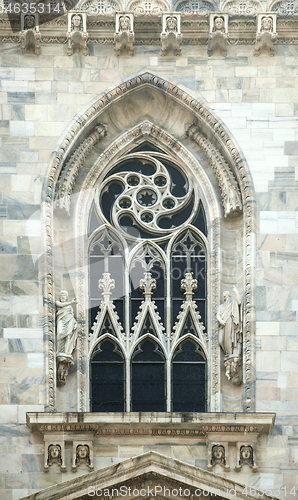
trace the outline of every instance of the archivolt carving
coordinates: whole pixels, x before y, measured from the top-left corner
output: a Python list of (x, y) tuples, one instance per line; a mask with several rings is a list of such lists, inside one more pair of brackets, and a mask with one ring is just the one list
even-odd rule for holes
[(96, 143), (106, 135), (107, 131), (104, 125), (99, 124), (89, 136), (76, 150), (61, 170), (58, 182), (55, 196), (57, 201), (57, 207), (65, 210), (68, 215), (70, 214), (71, 197), (78, 173), (80, 167)]
[(203, 150), (207, 156), (213, 168), (221, 190), (225, 218), (230, 215), (239, 214), (242, 210), (241, 194), (240, 193), (239, 187), (233, 174), (227, 163), (221, 155), (207, 138), (200, 132), (198, 127), (192, 124), (187, 131), (187, 133)]
[[(192, 112), (200, 127), (214, 138), (214, 143), (228, 163), (233, 166), (233, 172), (242, 192), (245, 228), (244, 244), (245, 252), (245, 313), (244, 346), (245, 358), (244, 362), (245, 398), (245, 412), (252, 409), (254, 392), (252, 371), (253, 351), (253, 328), (254, 324), (252, 271), (254, 231), (253, 226), (255, 207), (253, 185), (249, 171), (241, 155), (223, 124), (210, 111), (203, 102), (198, 101), (177, 86), (149, 73), (145, 73), (122, 83), (101, 96), (72, 123), (62, 140), (52, 161), (45, 191), (44, 218), (46, 222), (46, 241), (44, 283), (44, 326), (48, 341), (48, 380), (47, 409), (53, 411), (55, 407), (55, 375), (53, 343), (55, 321), (54, 317), (53, 268), (52, 259), (53, 205), (55, 189), (63, 163), (78, 142), (83, 131), (90, 130), (95, 119), (98, 123), (100, 114), (124, 95), (146, 86), (154, 88), (173, 99), (176, 103)], [(212, 281), (211, 293), (213, 305), (212, 317), (216, 318), (216, 308), (219, 302), (219, 271), (216, 264), (218, 260), (216, 241), (219, 237), (219, 220), (213, 194), (205, 174), (185, 147), (162, 129), (148, 122), (144, 122), (115, 140), (101, 156), (87, 176), (85, 183), (86, 187), (93, 185), (99, 174), (119, 151), (127, 151), (132, 143), (141, 137), (148, 137), (160, 143), (171, 153), (172, 151), (190, 166), (211, 201), (209, 206), (211, 247)], [(85, 276), (83, 270), (85, 260), (82, 246), (78, 255), (78, 265), (79, 271), (77, 295), (78, 299), (78, 348), (83, 356), (86, 334), (82, 329), (85, 320), (84, 297)], [(85, 388), (84, 359), (79, 359), (79, 411), (85, 410)], [(212, 366), (212, 411), (219, 411), (219, 393), (215, 394), (219, 379), (218, 375), (219, 365)], [(88, 198), (88, 193), (81, 191), (77, 215), (77, 227), (84, 227), (85, 209)], [(217, 326), (213, 320), (211, 325), (213, 358), (215, 362), (218, 356)]]

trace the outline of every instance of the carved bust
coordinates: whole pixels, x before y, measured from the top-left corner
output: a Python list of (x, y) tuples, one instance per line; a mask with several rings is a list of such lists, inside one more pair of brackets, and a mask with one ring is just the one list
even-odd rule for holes
[(225, 27), (224, 18), (220, 16), (214, 18), (214, 24), (213, 31), (216, 32), (225, 32)]
[(273, 21), (272, 17), (268, 16), (261, 18), (261, 32), (272, 32), (273, 30)]
[(32, 15), (26, 15), (24, 18), (24, 29), (26, 30), (33, 29), (35, 26), (35, 17)]
[(74, 31), (80, 31), (80, 28), (82, 20), (81, 16), (79, 14), (75, 14), (72, 18), (72, 26)]
[(176, 32), (178, 27), (177, 25), (177, 21), (176, 17), (172, 16), (170, 16), (166, 18), (166, 31), (169, 32)]
[(131, 29), (131, 25), (129, 16), (121, 16), (119, 19), (119, 31), (129, 31)]

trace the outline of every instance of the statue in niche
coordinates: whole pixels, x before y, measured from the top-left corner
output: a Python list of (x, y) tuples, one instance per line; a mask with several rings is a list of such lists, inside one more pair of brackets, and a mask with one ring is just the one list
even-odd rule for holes
[(73, 364), (73, 357), (72, 355), (76, 345), (77, 335), (77, 323), (75, 319), (72, 305), (77, 302), (74, 298), (71, 302), (68, 299), (68, 292), (64, 290), (61, 290), (59, 300), (56, 301), (56, 313), (57, 335), (56, 349), (57, 351), (57, 382), (60, 386), (65, 384), (69, 369)]
[(217, 319), (219, 323), (219, 344), (225, 355), (226, 376), (233, 384), (238, 385), (241, 383), (242, 379), (240, 370), (241, 368), (242, 340), (242, 308), (240, 295), (236, 287), (234, 285), (233, 290), (236, 299), (231, 300), (231, 295), (229, 291), (224, 291), (223, 296), (224, 301), (218, 308), (217, 315)]
[(86, 13), (76, 13), (73, 15), (72, 13), (68, 13), (68, 30), (67, 34), (68, 44), (67, 52), (69, 56), (73, 55), (76, 52), (80, 53), (83, 55), (88, 55), (89, 51), (87, 46), (88, 34), (86, 30)]
[(56, 313), (57, 329), (57, 353), (62, 353), (71, 356), (74, 350), (76, 344), (77, 334), (77, 323), (75, 319), (72, 304), (76, 304), (76, 300), (68, 301), (68, 292), (63, 289), (60, 293), (60, 300), (56, 300), (56, 305), (57, 309)]
[(117, 56), (122, 55), (133, 55), (133, 44), (134, 40), (133, 21), (133, 14), (116, 14), (116, 30), (114, 36), (114, 40), (115, 46), (114, 51)]

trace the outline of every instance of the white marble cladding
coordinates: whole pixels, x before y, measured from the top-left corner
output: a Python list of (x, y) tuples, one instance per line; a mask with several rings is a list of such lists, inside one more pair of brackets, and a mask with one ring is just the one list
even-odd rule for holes
[[(202, 98), (228, 127), (242, 151), (251, 171), (256, 192), (258, 213), (256, 271), (256, 331), (255, 358), (257, 411), (277, 413), (275, 424), (269, 435), (259, 435), (257, 443), (257, 473), (242, 469), (236, 476), (240, 482), (263, 489), (275, 488), (275, 494), (283, 499), (293, 500), (292, 488), (298, 485), (298, 443), (297, 439), (298, 371), (297, 312), (298, 290), (298, 237), (297, 233), (298, 147), (298, 54), (295, 34), (290, 45), (277, 44), (274, 57), (253, 57), (253, 45), (229, 45), (227, 58), (207, 58), (207, 45), (183, 45), (181, 57), (174, 59), (159, 57), (160, 45), (137, 46), (133, 58), (114, 57), (113, 45), (93, 44), (88, 57), (68, 57), (65, 43), (42, 42), (42, 55), (21, 55), (21, 47), (12, 41), (0, 45), (1, 81), (0, 108), (1, 142), (0, 165), (0, 296), (0, 352), (1, 358), (0, 411), (0, 500), (13, 500), (75, 477), (71, 471), (50, 470), (47, 476), (43, 473), (44, 447), (42, 436), (26, 427), (26, 412), (45, 412), (44, 380), (48, 372), (43, 343), (41, 286), (38, 267), (44, 252), (40, 209), (43, 180), (47, 174), (51, 154), (63, 130), (94, 99), (120, 81), (147, 70), (176, 83), (196, 98)], [(170, 445), (159, 436), (138, 440), (117, 436), (115, 441), (98, 439), (94, 444), (94, 466), (99, 469), (152, 449), (198, 467), (207, 468), (206, 444), (200, 444), (197, 436)], [(62, 286), (72, 289), (73, 275), (68, 272), (58, 276)], [(227, 406), (234, 406), (236, 396), (228, 389), (223, 396)], [(70, 391), (66, 388), (62, 398), (76, 391), (76, 380), (73, 372)], [(115, 117), (115, 128), (125, 126), (123, 115)], [(72, 464), (72, 446), (66, 446), (67, 463)], [(281, 36), (283, 19), (277, 18), (277, 33)], [(297, 20), (293, 17), (285, 22), (293, 22), (294, 32)], [(89, 472), (80, 465), (77, 473)], [(174, 133), (179, 135), (179, 118)]]

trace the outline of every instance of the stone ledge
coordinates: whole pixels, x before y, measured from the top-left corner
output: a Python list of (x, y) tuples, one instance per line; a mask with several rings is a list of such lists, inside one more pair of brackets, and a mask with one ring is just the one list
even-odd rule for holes
[(252, 435), (269, 434), (275, 421), (275, 413), (148, 413), (87, 413), (83, 412), (73, 413), (27, 413), (27, 424), (31, 431), (38, 431), (43, 434), (51, 432), (90, 432), (96, 435), (115, 435), (119, 434), (146, 435), (161, 435), (206, 436), (212, 433), (230, 433), (244, 435)]

